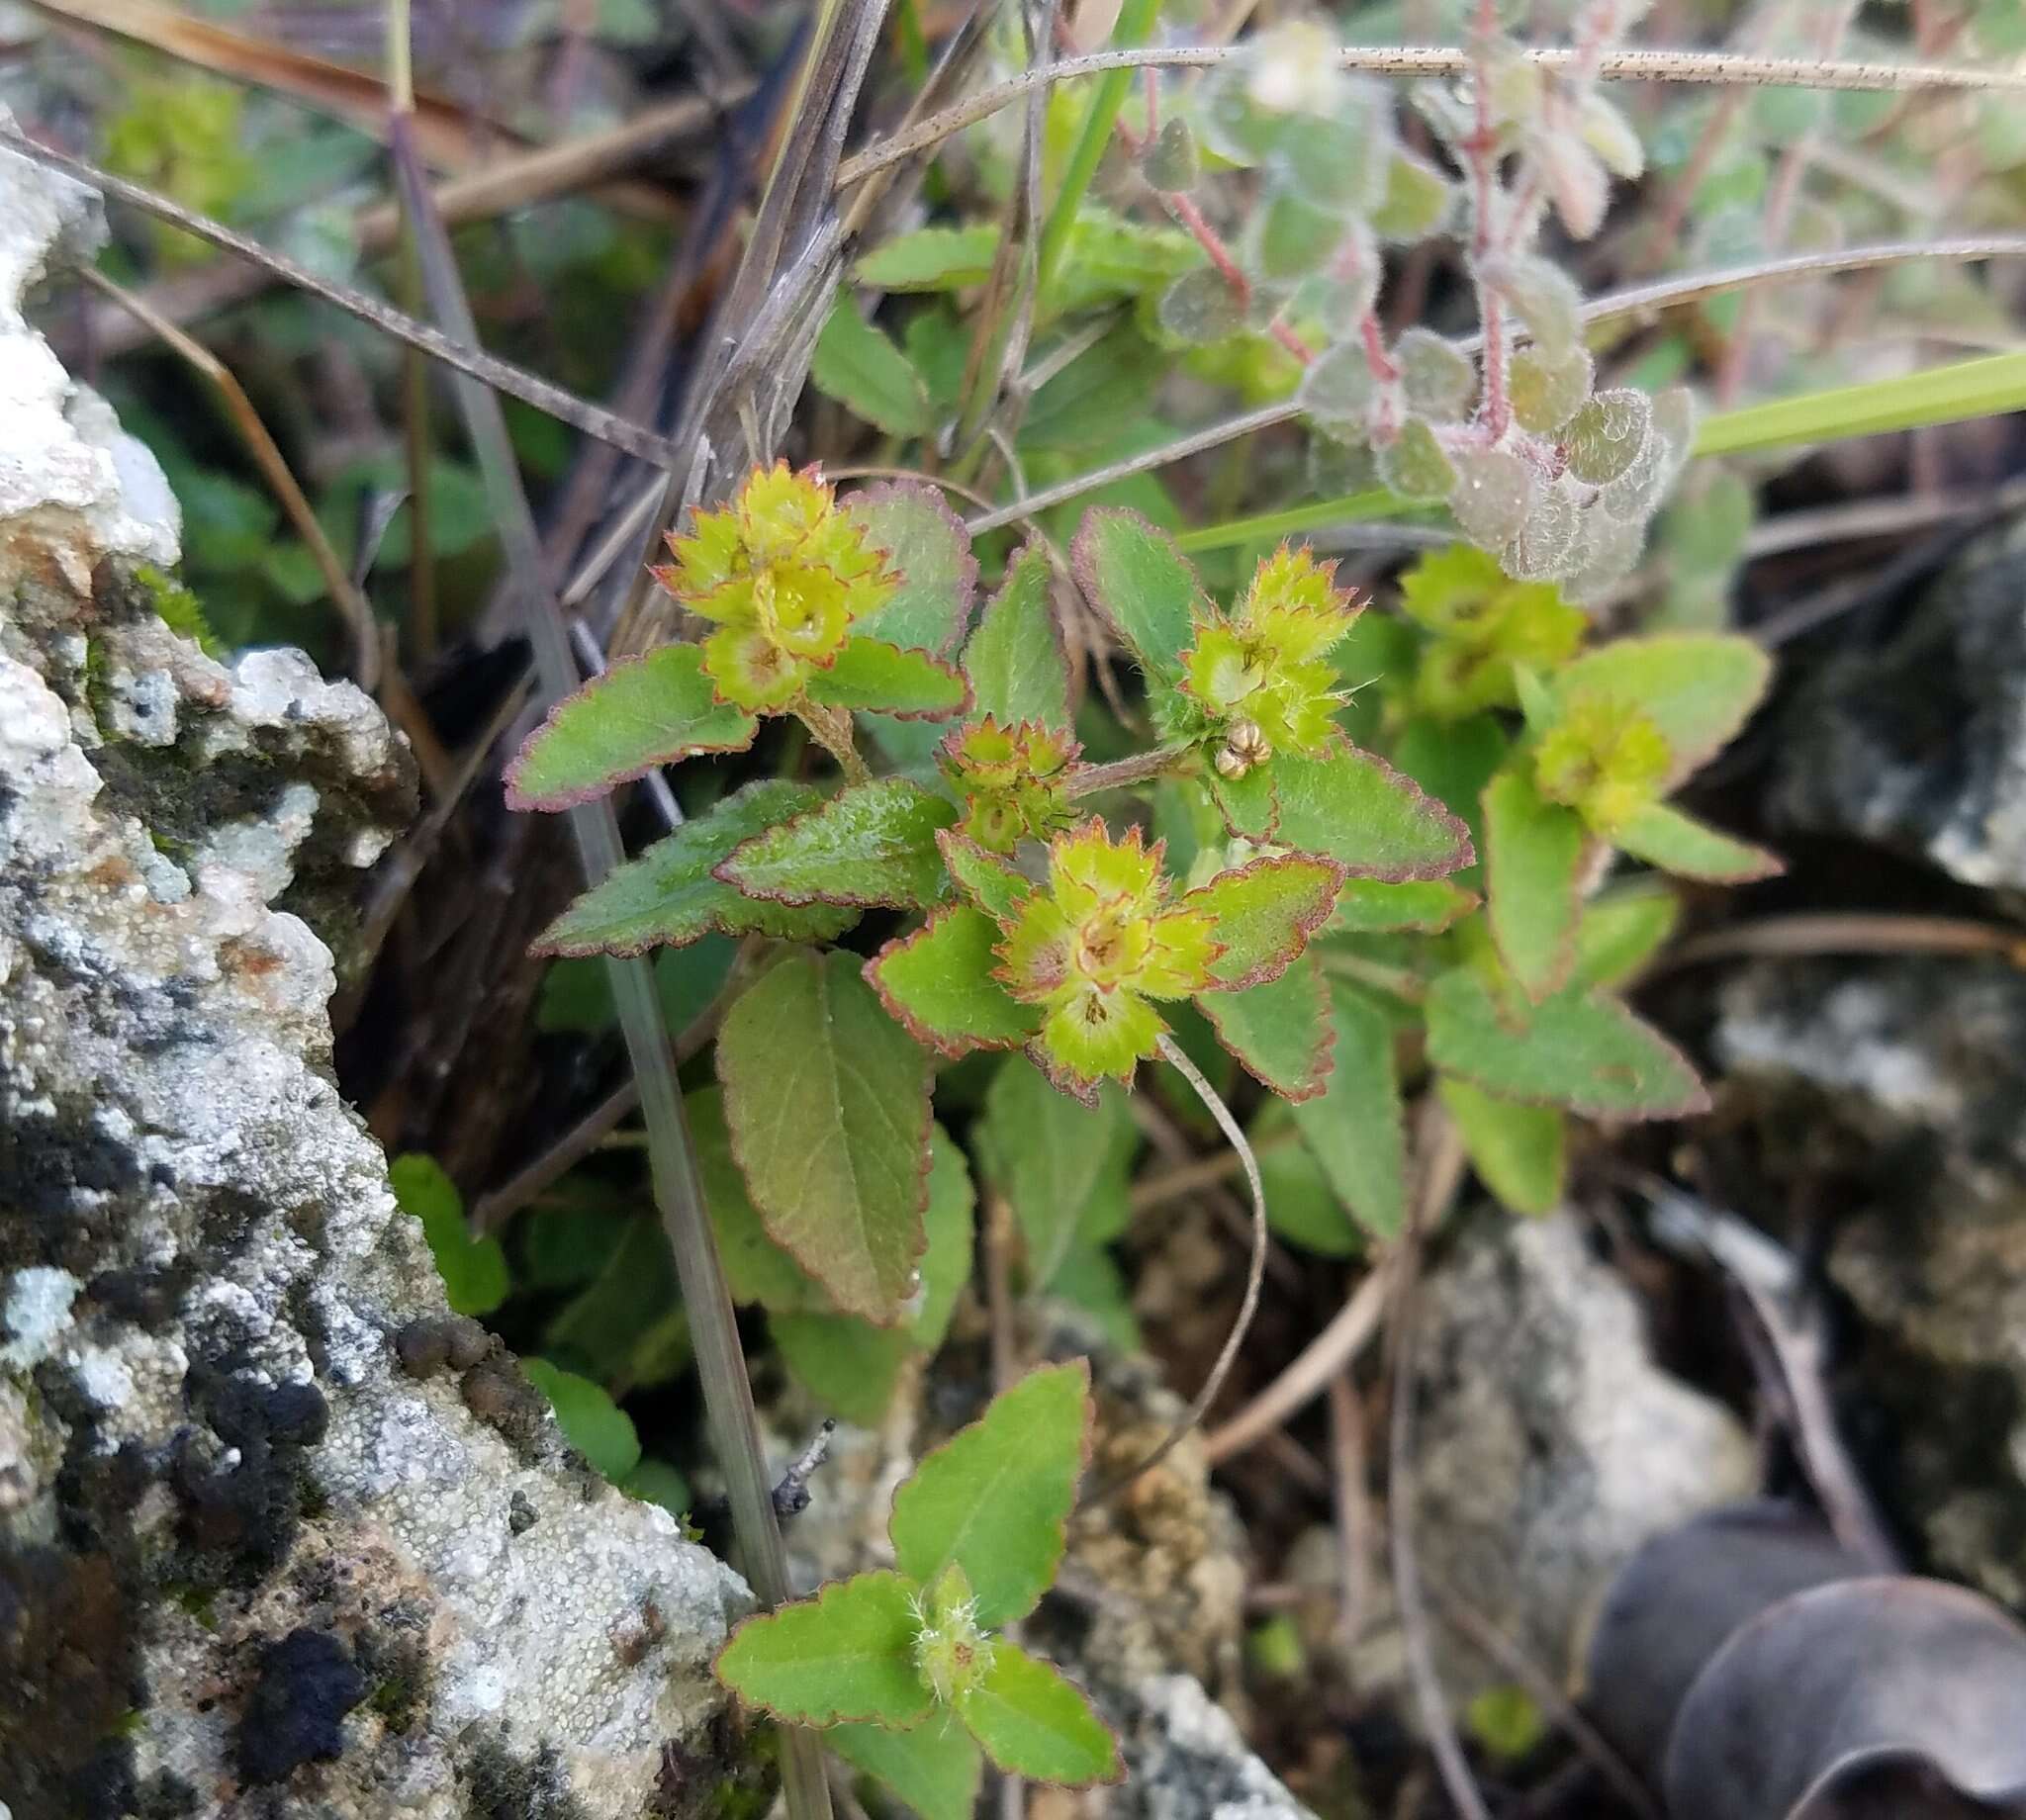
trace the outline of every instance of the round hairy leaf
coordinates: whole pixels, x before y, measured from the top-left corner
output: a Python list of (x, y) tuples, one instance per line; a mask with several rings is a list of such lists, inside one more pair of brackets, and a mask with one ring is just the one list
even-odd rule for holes
[(1408, 410), (1436, 422), (1458, 422), (1467, 415), (1478, 391), (1478, 374), (1474, 361), (1452, 342), (1427, 329), (1410, 328), (1399, 337), (1393, 349)]
[(1652, 405), (1645, 392), (1619, 387), (1594, 395), (1576, 411), (1561, 436), (1571, 473), (1584, 482), (1601, 487), (1622, 476), (1643, 453), (1652, 425)]
[(1518, 534), (1534, 507), (1539, 489), (1536, 474), (1523, 458), (1504, 448), (1458, 449), (1453, 458), (1457, 480), (1447, 499), (1451, 511), (1466, 534), (1485, 547), (1497, 550)]
[(1407, 499), (1430, 500), (1446, 499), (1457, 485), (1457, 471), (1427, 422), (1418, 417), (1409, 417), (1392, 440), (1375, 447), (1380, 477), (1387, 487)]

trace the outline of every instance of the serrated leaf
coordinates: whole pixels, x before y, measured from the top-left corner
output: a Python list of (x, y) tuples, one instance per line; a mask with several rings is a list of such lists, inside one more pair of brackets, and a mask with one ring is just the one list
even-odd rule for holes
[(909, 437), (927, 435), (936, 427), (924, 381), (891, 338), (862, 317), (849, 291), (840, 289), (817, 340), (809, 368), (810, 383), (863, 420), (891, 434)]
[(704, 1196), (726, 1283), (736, 1304), (759, 1304), (775, 1314), (830, 1311), (832, 1304), (822, 1288), (768, 1233), (734, 1158), (721, 1088), (712, 1085), (686, 1095), (685, 1107)]
[(713, 932), (768, 935), (789, 940), (830, 941), (857, 920), (856, 910), (826, 905), (797, 908), (750, 899), (714, 875), (714, 868), (745, 841), (820, 802), (818, 791), (798, 783), (772, 779), (751, 783), (650, 847), (584, 895), (534, 940), (532, 953), (560, 955), (637, 955), (652, 947), (691, 944)]
[(1739, 731), (1761, 699), (1771, 676), (1771, 658), (1753, 641), (1737, 635), (1682, 633), (1617, 639), (1581, 655), (1562, 667), (1552, 681), (1557, 700), (1564, 706), (1580, 692), (1634, 706), (1654, 720), (1673, 755), (1672, 783), (1700, 767)]
[(979, 1684), (959, 1698), (959, 1712), (993, 1764), (1006, 1773), (1067, 1787), (1119, 1780), (1123, 1773), (1116, 1742), (1081, 1691), (1049, 1666), (1002, 1639), (995, 1642), (992, 1662)]
[(930, 1128), (927, 1056), (883, 1012), (852, 955), (792, 953), (740, 996), (725, 1019), (715, 1052), (734, 1152), (769, 1234), (825, 1287), (839, 1308), (884, 1324), (895, 1320), (913, 1291), (916, 1265), (927, 1241), (923, 1224)]
[(974, 1049), (1018, 1047), (1036, 1035), (1041, 1021), (1037, 1010), (1014, 999), (994, 976), (1001, 929), (989, 916), (966, 903), (939, 908), (922, 929), (888, 944), (864, 970), (889, 1015), (905, 1026), (915, 1040), (953, 1059)]
[(527, 1358), (520, 1361), (523, 1372), (549, 1402), (566, 1440), (602, 1476), (614, 1482), (625, 1479), (641, 1462), (641, 1447), (633, 1422), (600, 1386), (577, 1374), (559, 1368), (544, 1358)]
[(1349, 875), (1398, 881), (1440, 877), (1474, 862), (1468, 834), (1463, 824), (1407, 777), (1370, 753), (1346, 747), (1318, 759), (1279, 753), (1270, 761), (1281, 809), (1275, 840), (1286, 847), (1335, 860)]
[(1564, 982), (1573, 963), (1580, 906), (1579, 877), (1592, 845), (1583, 821), (1573, 810), (1543, 799), (1524, 769), (1496, 776), (1483, 793), (1483, 817), (1489, 923), (1502, 959), (1529, 996), (1538, 999)]
[(1476, 896), (1445, 879), (1397, 882), (1366, 879), (1347, 879), (1339, 891), (1336, 905), (1325, 932), (1357, 934), (1408, 931), (1432, 934), (1441, 932), (1477, 905)]
[(1106, 508), (1087, 513), (1072, 545), (1072, 565), (1087, 601), (1102, 614), (1150, 675), (1171, 683), (1180, 681), (1182, 654), (1193, 642), (1197, 617), (1208, 618), (1210, 609), (1192, 568), (1168, 536), (1134, 511)]
[(974, 711), (1010, 725), (1031, 719), (1053, 729), (1067, 729), (1071, 723), (1068, 668), (1052, 599), (1052, 565), (1046, 546), (1031, 540), (1009, 561), (1001, 588), (986, 606), (964, 651), (963, 666), (971, 687)]
[(1308, 1100), (1325, 1091), (1331, 1072), (1334, 1036), (1326, 982), (1315, 956), (1308, 956), (1276, 976), (1243, 989), (1204, 992), (1196, 1001), (1214, 1027), (1221, 1042), (1261, 1084), (1291, 1101)]
[(1498, 1095), (1527, 1103), (1561, 1106), (1594, 1117), (1672, 1118), (1706, 1109), (1707, 1097), (1688, 1062), (1669, 1043), (1622, 1006), (1598, 994), (1566, 989), (1529, 1008), (1501, 1004), (1485, 981), (1467, 967), (1437, 977), (1426, 999), (1429, 1059), (1436, 1067)]
[(811, 671), (806, 686), (809, 697), (820, 704), (852, 710), (890, 714), (899, 719), (943, 719), (962, 712), (968, 699), (968, 685), (960, 672), (921, 649), (899, 647), (871, 637), (855, 636), (843, 646), (830, 668)]
[(826, 1730), (823, 1741), (856, 1769), (874, 1777), (923, 1820), (973, 1820), (982, 1779), (982, 1760), (978, 1747), (955, 1714), (936, 1716), (906, 1732), (861, 1723), (840, 1724)]
[(1586, 905), (1577, 936), (1577, 959), (1569, 984), (1574, 987), (1612, 986), (1635, 974), (1671, 936), (1679, 916), (1680, 902), (1672, 890), (1650, 878), (1600, 896)]
[(1510, 1211), (1531, 1215), (1547, 1214), (1559, 1203), (1565, 1186), (1566, 1138), (1564, 1116), (1559, 1109), (1499, 1099), (1452, 1075), (1439, 1075), (1436, 1084), (1443, 1103), (1455, 1123), (1474, 1170), (1489, 1190)]
[(847, 786), (831, 799), (739, 845), (715, 869), (716, 876), (748, 897), (794, 905), (816, 902), (908, 909), (932, 904), (942, 892), (944, 871), (936, 835), (958, 819), (953, 803), (903, 778), (889, 777)]
[(759, 722), (742, 708), (717, 700), (696, 645), (675, 643), (619, 663), (553, 707), (506, 772), (508, 808), (558, 810), (581, 804), (664, 765), (699, 754), (744, 751), (756, 736)]
[(1219, 874), (1182, 896), (1180, 907), (1210, 915), (1223, 951), (1211, 963), (1211, 978), (1228, 992), (1264, 984), (1285, 971), (1330, 914), (1344, 874), (1337, 865), (1305, 853), (1256, 860)]
[(1719, 882), (1741, 882), (1775, 875), (1783, 869), (1780, 860), (1763, 848), (1731, 838), (1667, 805), (1655, 803), (1639, 811), (1612, 832), (1613, 845), (1632, 856), (1675, 875)]
[(894, 1496), (888, 1527), (898, 1568), (917, 1582), (933, 1585), (954, 1562), (970, 1581), (978, 1625), (994, 1630), (1027, 1614), (1054, 1581), (1064, 1547), (1064, 1524), (1087, 1454), (1090, 1422), (1088, 1364), (1081, 1360), (1032, 1371), (992, 1401), (983, 1415), (927, 1455)]
[(1335, 1038), (1334, 1064), (1325, 1092), (1292, 1108), (1296, 1126), (1336, 1193), (1363, 1229), (1381, 1238), (1395, 1235), (1405, 1223), (1405, 1112), (1399, 1085), (1393, 1021), (1363, 993), (1343, 980), (1329, 981)]
[(433, 1157), (416, 1151), (394, 1157), (388, 1167), (388, 1184), (402, 1210), (419, 1221), (445, 1289), (446, 1300), (454, 1313), (477, 1317), (492, 1313), (506, 1300), (510, 1284), (506, 1257), (497, 1237), (474, 1237), (467, 1228), (462, 1198), (457, 1188)]
[(993, 919), (1002, 923), (1011, 919), (1037, 886), (1011, 864), (951, 829), (938, 835), (938, 844), (955, 886)]
[(1094, 1112), (1057, 1091), (1042, 1072), (1024, 1057), (1013, 1057), (1000, 1067), (986, 1092), (984, 1117), (977, 1138), (981, 1162), (1009, 1205), (1026, 1244), (1031, 1290), (1048, 1289), (1064, 1259), (1075, 1250), (1117, 1236), (1128, 1219), (1128, 1177), (1139, 1138), (1124, 1092), (1110, 1082), (1100, 1089)]
[(813, 1598), (796, 1601), (743, 1623), (716, 1658), (715, 1676), (746, 1702), (783, 1718), (820, 1726), (843, 1720), (872, 1721), (893, 1728), (912, 1727), (930, 1714), (934, 1698), (916, 1671), (913, 1656), (915, 1628), (909, 1584), (892, 1572), (878, 1571), (828, 1584)]
[(854, 274), (857, 282), (871, 288), (901, 293), (955, 290), (984, 283), (989, 276), (998, 240), (997, 227), (989, 223), (953, 228), (932, 227), (901, 234), (867, 252), (857, 263)]
[(844, 508), (889, 556), (901, 579), (888, 599), (854, 624), (853, 635), (876, 638), (884, 643), (946, 656), (956, 651), (967, 629), (976, 590), (977, 568), (967, 531), (938, 490), (916, 483), (878, 484), (847, 498)]

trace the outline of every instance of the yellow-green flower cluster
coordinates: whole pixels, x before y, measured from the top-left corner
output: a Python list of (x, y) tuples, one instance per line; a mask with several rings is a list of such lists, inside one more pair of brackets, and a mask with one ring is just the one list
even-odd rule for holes
[(1046, 839), (1071, 818), (1066, 792), (1069, 770), (1080, 749), (1072, 738), (1030, 719), (1007, 726), (988, 716), (952, 734), (939, 749), (940, 764), (965, 805), (959, 831), (991, 853), (1011, 853), (1021, 838)]

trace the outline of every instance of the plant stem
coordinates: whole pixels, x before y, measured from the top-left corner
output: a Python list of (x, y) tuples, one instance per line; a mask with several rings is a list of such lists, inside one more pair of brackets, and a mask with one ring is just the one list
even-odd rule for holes
[(1070, 773), (1065, 787), (1066, 798), (1073, 800), (1113, 788), (1128, 786), (1153, 778), (1175, 769), (1190, 749), (1186, 744), (1158, 748), (1105, 764), (1079, 767)]

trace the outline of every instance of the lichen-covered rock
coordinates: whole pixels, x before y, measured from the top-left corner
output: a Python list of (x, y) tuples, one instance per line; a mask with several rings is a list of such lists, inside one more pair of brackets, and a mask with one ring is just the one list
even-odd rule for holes
[(1880, 647), (1846, 646), (1825, 662), (1790, 707), (1779, 743), (1771, 806), (1776, 825), (1874, 841), (1925, 860), (1967, 883), (2003, 890), (2017, 903), (2026, 902), (2026, 617), (2018, 609), (2026, 588), (2026, 518), (1972, 545), (1921, 593), (1897, 634)]
[(1713, 1045), (1726, 1072), (1720, 1128), (1744, 1134), (1770, 1208), (1805, 1191), (1807, 1204), (1835, 1214), (1826, 1270), (1860, 1315), (1847, 1357), (1869, 1418), (1865, 1444), (1873, 1482), (1893, 1515), (1924, 1543), (1925, 1565), (1970, 1581), (1997, 1599), (2026, 1609), (2026, 976), (1999, 959), (1893, 959), (1853, 963), (1766, 964), (1744, 968), (1724, 984)]
[[(16, 292), (91, 215), (82, 194), (0, 153), (0, 1805), (20, 1820), (128, 1815), (601, 1819), (704, 1810), (733, 1745), (708, 1663), (747, 1598), (742, 1583), (660, 1510), (610, 1491), (576, 1459), (504, 1352), (420, 1379), (402, 1366), (396, 1335), (446, 1311), (424, 1240), (388, 1192), (383, 1158), (330, 1080), (327, 1011), (345, 891), (396, 835), (414, 800), (413, 765), (371, 701), (286, 651), (218, 664), (153, 611), (163, 588), (137, 565), (174, 561), (176, 530), (158, 471), (21, 324)], [(483, 1370), (504, 1385), (480, 1420), (463, 1381)]]

